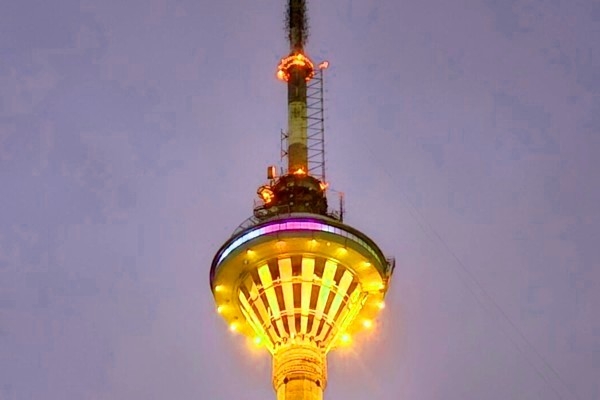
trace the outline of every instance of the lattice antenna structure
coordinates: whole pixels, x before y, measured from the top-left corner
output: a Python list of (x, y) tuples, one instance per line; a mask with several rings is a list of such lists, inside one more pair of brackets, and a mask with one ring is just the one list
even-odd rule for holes
[[(307, 139), (307, 153), (308, 173), (323, 182), (326, 182), (325, 154), (325, 123), (324, 100), (324, 79), (325, 71), (329, 66), (329, 62), (325, 61), (320, 63), (314, 77), (307, 84), (307, 103), (306, 107), (307, 111), (306, 119)], [(287, 131), (282, 130), (280, 142), (281, 150), (281, 160), (287, 163), (287, 158), (288, 136)]]

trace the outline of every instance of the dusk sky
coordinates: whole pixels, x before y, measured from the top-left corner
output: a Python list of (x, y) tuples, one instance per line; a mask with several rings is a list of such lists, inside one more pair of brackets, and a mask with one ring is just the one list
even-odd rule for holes
[[(273, 399), (270, 357), (231, 332), (216, 312), (208, 281), (211, 258), (238, 225), (251, 214), (256, 188), (266, 181), (266, 166), (279, 163), (279, 134), (287, 123), (285, 85), (275, 78), (276, 64), (288, 51), (284, 29), (285, 0), (0, 0), (0, 400), (60, 400)], [(385, 309), (372, 332), (355, 337), (353, 347), (330, 354), (327, 400), (476, 400), (600, 400), (600, 2), (595, 0), (309, 0), (310, 34), (307, 51), (315, 61), (330, 60), (326, 76), (326, 119), (327, 175), (331, 188), (346, 195), (346, 222), (372, 237), (397, 263)]]

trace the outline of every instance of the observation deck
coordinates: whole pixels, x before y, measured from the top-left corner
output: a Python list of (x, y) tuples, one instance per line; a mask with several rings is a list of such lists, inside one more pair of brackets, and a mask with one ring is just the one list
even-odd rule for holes
[(356, 332), (372, 326), (372, 322), (384, 305), (384, 298), (394, 266), (393, 260), (386, 259), (377, 245), (363, 233), (330, 217), (308, 213), (292, 213), (271, 218), (236, 233), (217, 252), (211, 265), (210, 282), (218, 310), (232, 330), (253, 338), (257, 344), (263, 344), (273, 354), (290, 343), (316, 346), (325, 354), (332, 348), (348, 340)]

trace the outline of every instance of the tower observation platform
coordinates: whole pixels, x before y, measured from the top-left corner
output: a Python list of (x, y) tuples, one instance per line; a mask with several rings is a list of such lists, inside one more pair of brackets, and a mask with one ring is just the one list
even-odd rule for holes
[(281, 61), (277, 71), (277, 77), (288, 84), (288, 130), (286, 134), (288, 167), (286, 173), (276, 177), (275, 168), (269, 168), (268, 183), (258, 188), (260, 204), (255, 207), (253, 217), (239, 227), (215, 254), (210, 271), (210, 283), (218, 312), (228, 324), (231, 331), (250, 337), (258, 346), (264, 346), (273, 356), (273, 384), (278, 400), (321, 400), (327, 383), (326, 354), (342, 344), (349, 344), (354, 334), (372, 327), (376, 318), (385, 305), (384, 300), (394, 267), (393, 259), (386, 258), (374, 241), (361, 232), (342, 222), (341, 214), (328, 213), (325, 176), (312, 174), (309, 163), (309, 136), (310, 116), (307, 112), (307, 83), (318, 73), (303, 49), (307, 34), (305, 0), (289, 0), (287, 14), (290, 54)]

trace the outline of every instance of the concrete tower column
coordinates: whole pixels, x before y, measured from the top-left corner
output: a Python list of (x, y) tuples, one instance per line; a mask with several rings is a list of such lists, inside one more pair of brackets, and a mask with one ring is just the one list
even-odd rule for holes
[(326, 360), (325, 355), (318, 347), (311, 345), (296, 345), (292, 346), (286, 346), (278, 349), (273, 358), (273, 385), (277, 395), (277, 400), (323, 400), (323, 392), (326, 386)]

